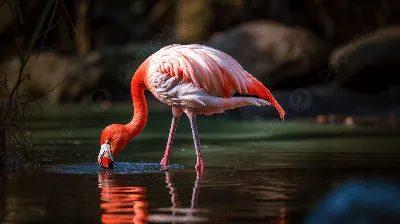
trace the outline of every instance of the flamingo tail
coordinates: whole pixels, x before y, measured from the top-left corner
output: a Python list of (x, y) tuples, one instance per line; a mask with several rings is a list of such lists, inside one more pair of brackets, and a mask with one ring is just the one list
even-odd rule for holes
[(271, 103), (270, 104), (276, 108), (279, 113), (281, 119), (284, 120), (285, 112), (280, 105), (275, 99), (271, 93), (261, 82), (254, 78), (253, 77), (252, 88), (249, 89), (249, 94), (254, 95), (256, 95), (261, 98), (266, 100)]

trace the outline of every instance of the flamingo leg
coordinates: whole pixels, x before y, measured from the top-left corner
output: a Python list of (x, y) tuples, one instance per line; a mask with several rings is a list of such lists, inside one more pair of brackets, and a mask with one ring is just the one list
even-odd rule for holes
[(202, 172), (204, 169), (204, 161), (203, 156), (201, 150), (200, 141), (198, 136), (198, 132), (196, 120), (196, 114), (194, 113), (187, 113), (188, 116), (191, 124), (192, 131), (194, 142), (195, 147), (197, 156), (197, 163), (195, 167), (197, 171)]
[(180, 117), (182, 113), (181, 109), (173, 108), (172, 113), (173, 111), (173, 116), (169, 135), (166, 148), (165, 153), (160, 163), (161, 166), (167, 166), (169, 163), (170, 152), (172, 147), (174, 137), (176, 128)]

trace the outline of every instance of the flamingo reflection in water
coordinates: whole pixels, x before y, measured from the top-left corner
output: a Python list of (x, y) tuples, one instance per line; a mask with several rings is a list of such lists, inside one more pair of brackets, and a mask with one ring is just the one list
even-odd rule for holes
[[(203, 181), (203, 173), (200, 171), (196, 171), (196, 178), (193, 189), (192, 193), (191, 204), (190, 208), (181, 207), (181, 202), (179, 201), (177, 189), (173, 186), (172, 179), (170, 174), (167, 170), (165, 173), (165, 181), (169, 190), (171, 197), (171, 202), (172, 206), (169, 208), (161, 208), (157, 210), (163, 212), (168, 211), (166, 212), (172, 211), (171, 215), (159, 214), (152, 214), (150, 220), (153, 222), (159, 222), (180, 223), (184, 223), (188, 222), (193, 223), (203, 223), (209, 221), (207, 218), (193, 215), (196, 212), (208, 212), (208, 209), (201, 209), (197, 208), (198, 206), (198, 200), (201, 182)], [(176, 214), (179, 213), (180, 215)]]
[(99, 172), (99, 188), (101, 188), (101, 203), (100, 207), (105, 211), (101, 216), (101, 223), (129, 223), (142, 224), (147, 223), (149, 215), (147, 210), (148, 206), (148, 202), (146, 200), (146, 188), (142, 187), (118, 186), (116, 181), (112, 172)]
[[(101, 217), (101, 223), (127, 223), (144, 224), (150, 222), (154, 223), (161, 222), (167, 222), (171, 223), (180, 222), (205, 222), (209, 219), (194, 216), (193, 213), (200, 210), (196, 209), (198, 199), (200, 184), (203, 178), (202, 172), (196, 171), (196, 178), (193, 190), (190, 208), (181, 208), (181, 204), (178, 198), (177, 189), (172, 185), (171, 178), (169, 171), (165, 171), (165, 181), (171, 197), (171, 208), (167, 209), (156, 209), (159, 211), (171, 211), (172, 215), (160, 214), (153, 214), (149, 215), (148, 210), (148, 203), (146, 200), (146, 187), (128, 186), (119, 186), (112, 172), (105, 170), (99, 173), (99, 188), (101, 188), (101, 208), (104, 212)], [(177, 212), (182, 213), (187, 215), (177, 215)]]

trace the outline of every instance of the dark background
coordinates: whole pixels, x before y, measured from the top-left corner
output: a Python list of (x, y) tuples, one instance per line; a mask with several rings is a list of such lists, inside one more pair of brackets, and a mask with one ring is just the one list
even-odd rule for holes
[[(260, 212), (260, 222), (275, 221), (296, 223), (312, 212), (311, 208), (328, 192), (348, 179), (385, 177), (398, 182), (399, 152), (400, 77), (398, 70), (400, 58), (400, 1), (300, 0), (218, 0), (210, 1), (187, 0), (0, 0), (0, 221), (31, 221), (99, 222), (99, 217), (108, 212), (101, 209), (100, 203), (108, 203), (99, 191), (117, 193), (115, 202), (123, 200), (130, 216), (134, 204), (120, 196), (119, 187), (149, 186), (149, 204), (152, 209), (170, 205), (172, 185), (164, 180), (164, 172), (154, 177), (147, 174), (121, 176), (122, 167), (148, 162), (157, 166), (164, 152), (171, 120), (170, 108), (148, 94), (149, 118), (145, 129), (117, 157), (116, 174), (99, 178), (97, 159), (101, 132), (108, 124), (129, 122), (132, 115), (130, 88), (131, 79), (138, 66), (153, 53), (169, 44), (204, 44), (226, 52), (234, 58), (249, 72), (269, 88), (286, 113), (285, 122), (280, 121), (275, 108), (242, 107), (213, 116), (199, 116), (198, 124), (206, 161), (207, 181), (199, 196), (200, 207), (216, 211), (222, 220), (238, 220), (248, 223)], [(378, 181), (376, 186), (365, 185), (364, 191), (351, 195), (358, 185), (345, 188), (341, 194), (350, 195), (348, 203), (339, 204), (334, 197), (330, 202), (344, 209), (337, 216), (366, 214), (385, 218), (400, 215), (398, 203), (400, 193), (392, 193)], [(181, 200), (189, 202), (196, 182), (192, 174), (196, 160), (188, 118), (183, 116), (177, 130), (171, 157), (173, 163), (185, 166), (185, 171), (174, 173), (173, 182), (179, 189)], [(318, 213), (328, 219), (332, 207), (328, 202)], [(53, 170), (41, 170), (50, 164)], [(327, 223), (316, 218), (316, 223)]]
[[(29, 74), (30, 79), (21, 84), (18, 94), (26, 98), (40, 99), (53, 103), (78, 102), (102, 100), (130, 101), (129, 82), (136, 68), (151, 54), (166, 45), (178, 43), (198, 43), (212, 46), (229, 54), (241, 63), (244, 68), (261, 81), (276, 94), (279, 101), (281, 91), (283, 95), (298, 88), (303, 88), (303, 96), (311, 93), (313, 97), (313, 115), (335, 113), (387, 114), (398, 110), (395, 106), (399, 96), (399, 76), (397, 72), (400, 30), (398, 26), (400, 5), (399, 1), (356, 1), (290, 0), (248, 1), (233, 0), (203, 1), (189, 0), (131, 1), (84, 0), (80, 1), (61, 1), (56, 7), (53, 21), (49, 27), (50, 16), (45, 20), (44, 28), (52, 27), (48, 33), (39, 37), (31, 53), (33, 56), (25, 66), (24, 73)], [(29, 41), (35, 26), (45, 6), (47, 1), (13, 1), (11, 5), (1, 0), (0, 17), (0, 57), (3, 62), (2, 71), (8, 74), (9, 80), (18, 75), (19, 63), (16, 58), (16, 37), (23, 45)], [(284, 108), (291, 107), (289, 102), (282, 102)], [(21, 17), (15, 12), (18, 4)], [(2, 90), (2, 96), (8, 95)]]

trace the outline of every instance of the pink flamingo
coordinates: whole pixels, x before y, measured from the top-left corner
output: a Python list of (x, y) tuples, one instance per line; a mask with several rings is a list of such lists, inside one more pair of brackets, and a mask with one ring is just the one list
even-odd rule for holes
[[(185, 112), (190, 121), (197, 157), (196, 170), (202, 171), (204, 167), (204, 162), (197, 130), (196, 118), (197, 114), (211, 115), (217, 113), (222, 113), (226, 110), (248, 105), (262, 106), (271, 105), (277, 109), (281, 119), (284, 119), (285, 112), (264, 85), (243, 69), (237, 61), (225, 53), (207, 46), (195, 44), (187, 45), (174, 44), (161, 49), (146, 59), (138, 68), (131, 81), (131, 92), (134, 110), (134, 115), (132, 121), (125, 125), (121, 124), (111, 124), (102, 131), (100, 143), (101, 147), (97, 162), (104, 168), (112, 168), (113, 157), (123, 149), (125, 145), (143, 130), (147, 121), (148, 111), (144, 91), (148, 90), (160, 101), (172, 107), (173, 117), (165, 153), (160, 163), (164, 167), (168, 165), (175, 131), (180, 116)], [(237, 93), (250, 96), (232, 96)]]

